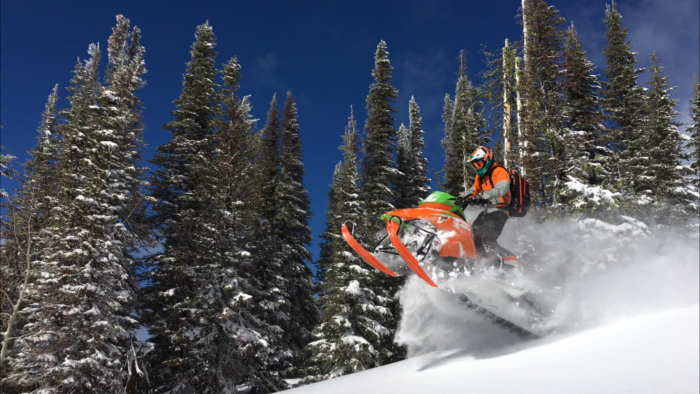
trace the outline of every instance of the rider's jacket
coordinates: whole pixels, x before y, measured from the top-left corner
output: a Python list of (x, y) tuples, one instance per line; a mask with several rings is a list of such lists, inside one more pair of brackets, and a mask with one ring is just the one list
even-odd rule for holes
[(481, 194), (483, 198), (490, 199), (500, 210), (504, 210), (507, 214), (511, 198), (510, 191), (510, 174), (505, 168), (498, 163), (494, 162), (492, 166), (483, 178), (476, 174), (474, 185), (466, 192), (475, 196)]

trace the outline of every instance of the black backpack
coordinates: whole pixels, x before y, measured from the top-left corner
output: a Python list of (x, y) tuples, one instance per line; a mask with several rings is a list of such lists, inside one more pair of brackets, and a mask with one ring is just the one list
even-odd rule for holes
[[(515, 169), (509, 171), (511, 180), (510, 183), (510, 188), (511, 200), (508, 209), (510, 217), (524, 217), (528, 212), (531, 202), (529, 187), (528, 181)], [(492, 186), (494, 186), (491, 176), (493, 169), (489, 173), (489, 180)], [(493, 168), (502, 167), (503, 166), (498, 165)]]

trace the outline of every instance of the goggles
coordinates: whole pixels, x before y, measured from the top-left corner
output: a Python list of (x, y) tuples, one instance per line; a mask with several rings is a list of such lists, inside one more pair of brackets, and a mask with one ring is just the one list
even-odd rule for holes
[(472, 164), (478, 170), (482, 169), (484, 167), (486, 160), (485, 162), (486, 156), (486, 152), (483, 151), (483, 149), (478, 149), (465, 161)]

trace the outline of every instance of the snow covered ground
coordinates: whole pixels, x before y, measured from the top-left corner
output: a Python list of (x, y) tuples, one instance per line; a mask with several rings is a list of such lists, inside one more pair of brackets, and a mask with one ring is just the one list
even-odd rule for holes
[(459, 350), (448, 352), (434, 352), (382, 367), (286, 391), (291, 394), (342, 393), (542, 393), (588, 394), (593, 393), (700, 393), (700, 308), (695, 305), (690, 307), (653, 313), (579, 332), (553, 336), (540, 340), (481, 350)]

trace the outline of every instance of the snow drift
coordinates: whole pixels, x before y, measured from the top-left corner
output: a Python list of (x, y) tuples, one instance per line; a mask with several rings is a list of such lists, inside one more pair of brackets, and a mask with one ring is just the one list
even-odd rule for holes
[(700, 328), (698, 322), (700, 318), (698, 306), (635, 318), (575, 334), (570, 334), (488, 350), (459, 350), (435, 352), (378, 368), (290, 390), (289, 394), (344, 393), (489, 393), (498, 394), (529, 393), (576, 394), (605, 393), (697, 393), (700, 389)]

